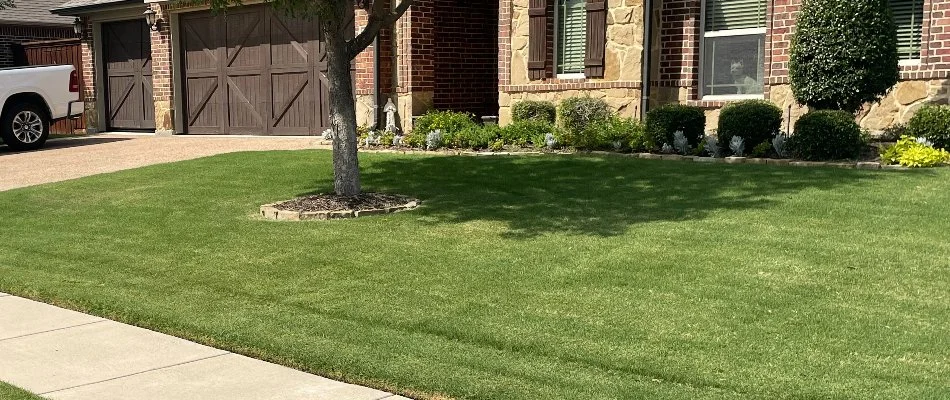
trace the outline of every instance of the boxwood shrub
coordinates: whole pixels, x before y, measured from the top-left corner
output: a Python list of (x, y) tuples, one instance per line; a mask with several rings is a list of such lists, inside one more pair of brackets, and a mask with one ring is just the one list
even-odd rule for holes
[(678, 130), (682, 130), (692, 148), (696, 148), (704, 135), (705, 127), (705, 114), (702, 108), (675, 103), (664, 105), (653, 109), (647, 112), (644, 139), (644, 145), (651, 150), (657, 150), (664, 144), (673, 144), (674, 133)]
[(728, 151), (730, 142), (735, 135), (743, 138), (747, 149), (754, 149), (766, 142), (771, 147), (771, 140), (781, 128), (782, 118), (782, 111), (771, 102), (763, 100), (744, 100), (728, 104), (721, 109), (717, 130), (719, 147)]
[(556, 123), (556, 107), (554, 103), (547, 101), (540, 101), (526, 100), (515, 103), (512, 109), (512, 117), (514, 122), (529, 120), (538, 120), (545, 121), (552, 124)]
[(444, 138), (466, 129), (477, 126), (474, 120), (474, 116), (470, 113), (450, 111), (429, 111), (414, 122), (411, 134), (414, 136), (426, 137), (429, 133), (436, 130), (440, 130)]
[(795, 133), (790, 138), (788, 144), (794, 156), (801, 159), (815, 161), (820, 161), (858, 158), (865, 145), (860, 128), (856, 122), (853, 115), (844, 111), (820, 110), (807, 113), (798, 120), (795, 125)]
[(906, 134), (915, 137), (922, 137), (927, 139), (933, 143), (936, 148), (950, 149), (950, 106), (930, 105), (926, 105), (919, 110), (910, 120), (907, 125)]

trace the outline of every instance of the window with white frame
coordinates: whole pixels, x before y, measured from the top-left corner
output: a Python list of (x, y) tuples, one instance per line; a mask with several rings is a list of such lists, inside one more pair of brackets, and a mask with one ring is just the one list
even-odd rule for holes
[(743, 96), (754, 97), (763, 95), (763, 79), (766, 0), (705, 0), (703, 29), (702, 60), (702, 95), (706, 97), (729, 96)]
[(586, 0), (556, 0), (556, 41), (557, 45), (556, 58), (556, 74), (563, 75), (583, 74), (585, 67), (586, 31), (587, 25)]
[(899, 58), (903, 61), (920, 60), (923, 13), (923, 0), (890, 0), (890, 5), (895, 22), (897, 26), (898, 42), (898, 50)]

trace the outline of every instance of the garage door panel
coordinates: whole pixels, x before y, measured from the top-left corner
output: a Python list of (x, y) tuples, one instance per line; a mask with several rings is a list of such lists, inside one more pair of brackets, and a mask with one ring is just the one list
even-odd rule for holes
[(211, 77), (189, 78), (186, 84), (189, 89), (186, 93), (186, 103), (188, 104), (187, 115), (187, 123), (194, 133), (217, 133), (220, 125), (220, 118), (219, 113), (221, 109), (218, 98), (218, 79), (216, 75)]
[[(187, 123), (190, 133), (202, 128), (211, 129), (217, 123), (217, 132), (225, 134), (321, 134), (328, 125), (326, 83), (320, 81), (318, 69), (321, 56), (320, 35), (317, 22), (283, 17), (267, 6), (245, 6), (229, 12), (226, 17), (203, 12), (182, 16), (184, 80), (188, 114)], [(206, 96), (215, 78), (220, 88), (215, 89), (210, 99)], [(221, 97), (219, 107), (213, 106), (217, 96)], [(207, 104), (198, 106), (204, 100)]]
[(151, 129), (155, 128), (154, 113), (154, 97), (152, 91), (152, 68), (150, 38), (147, 26), (140, 20), (102, 23), (103, 58), (105, 82), (106, 124), (109, 129)]
[(247, 75), (245, 76), (234, 76), (228, 78), (228, 114), (230, 126), (234, 128), (255, 128), (259, 130), (264, 127), (263, 120), (265, 120), (258, 109), (267, 102), (260, 93), (261, 75)]

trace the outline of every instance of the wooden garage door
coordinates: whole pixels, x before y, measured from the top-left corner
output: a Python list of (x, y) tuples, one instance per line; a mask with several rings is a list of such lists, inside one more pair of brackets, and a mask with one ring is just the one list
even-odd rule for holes
[(289, 19), (265, 6), (247, 6), (217, 16), (207, 12), (185, 14), (181, 20), (181, 32), (184, 69), (184, 119), (189, 133), (232, 134), (316, 135), (329, 127), (325, 53), (316, 21)]
[(110, 129), (155, 129), (154, 100), (152, 89), (152, 63), (149, 31), (143, 19), (102, 24), (103, 55), (105, 67), (105, 88), (107, 123)]

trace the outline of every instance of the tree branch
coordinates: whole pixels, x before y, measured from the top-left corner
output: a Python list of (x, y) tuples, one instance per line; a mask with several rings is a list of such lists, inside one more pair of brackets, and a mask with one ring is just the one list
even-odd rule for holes
[(371, 11), (368, 17), (368, 22), (361, 33), (347, 43), (350, 58), (352, 59), (369, 46), (377, 36), (382, 27), (391, 25), (401, 18), (414, 2), (414, 0), (402, 0), (393, 11), (386, 11), (387, 2), (383, 0), (375, 0)]

